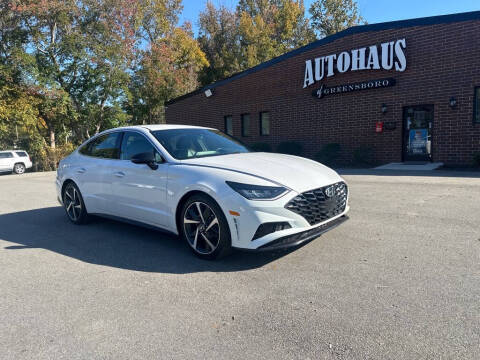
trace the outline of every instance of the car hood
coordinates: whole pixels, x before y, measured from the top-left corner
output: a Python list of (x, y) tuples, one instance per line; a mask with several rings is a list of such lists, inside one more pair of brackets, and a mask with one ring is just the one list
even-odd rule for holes
[(185, 160), (182, 163), (191, 165), (204, 166), (239, 172), (268, 180), (287, 187), (297, 192), (301, 192), (325, 186), (342, 180), (338, 174), (333, 170), (315, 161), (300, 157), (289, 155), (270, 153), (240, 153), (235, 154), (216, 156)]

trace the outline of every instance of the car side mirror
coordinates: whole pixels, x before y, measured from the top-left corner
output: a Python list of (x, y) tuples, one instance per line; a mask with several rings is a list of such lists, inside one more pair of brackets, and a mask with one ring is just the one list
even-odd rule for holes
[(131, 161), (136, 164), (145, 164), (149, 166), (152, 170), (156, 170), (158, 167), (158, 165), (155, 161), (154, 155), (153, 152), (143, 152), (145, 153), (140, 153), (133, 156), (132, 155)]

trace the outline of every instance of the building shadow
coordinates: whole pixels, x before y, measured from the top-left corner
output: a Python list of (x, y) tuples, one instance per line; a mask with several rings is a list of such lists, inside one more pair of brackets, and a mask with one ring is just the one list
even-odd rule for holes
[(363, 169), (347, 168), (336, 168), (335, 170), (341, 175), (360, 175), (383, 176), (397, 176), (399, 177), (404, 176), (413, 177), (411, 176), (420, 177), (441, 177), (464, 178), (480, 178), (480, 171), (475, 171), (471, 169), (440, 170), (423, 171), (413, 170), (388, 170), (376, 169), (372, 168), (368, 169), (362, 168)]
[[(62, 207), (56, 206), (0, 215), (0, 239), (17, 244), (4, 247), (3, 251), (18, 251), (36, 248), (45, 249), (89, 263), (131, 270), (151, 272), (182, 274), (200, 272), (227, 272), (248, 270), (261, 267), (295, 250), (286, 251), (257, 253), (236, 251), (232, 255), (216, 261), (208, 261), (197, 258), (183, 241), (177, 237), (160, 231), (98, 217), (94, 217), (90, 223), (85, 225), (77, 225), (71, 224), (65, 215)], [(27, 251), (24, 256), (29, 256)]]

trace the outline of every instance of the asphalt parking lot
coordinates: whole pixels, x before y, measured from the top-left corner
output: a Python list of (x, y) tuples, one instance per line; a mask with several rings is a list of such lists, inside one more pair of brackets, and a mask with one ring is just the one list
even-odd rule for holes
[(56, 200), (53, 173), (34, 173), (21, 176), (0, 175), (0, 359), (411, 359), (480, 359), (480, 177), (459, 173), (463, 177), (439, 176), (382, 176), (351, 172), (345, 176), (351, 188), (351, 219), (340, 227), (296, 250), (286, 253), (237, 253), (218, 262), (203, 261), (194, 257), (178, 239), (159, 232), (99, 218), (85, 226), (70, 225)]

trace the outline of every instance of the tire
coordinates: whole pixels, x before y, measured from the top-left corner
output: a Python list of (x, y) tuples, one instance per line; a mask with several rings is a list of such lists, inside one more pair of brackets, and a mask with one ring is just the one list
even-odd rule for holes
[(200, 258), (208, 260), (212, 260), (221, 258), (227, 255), (231, 252), (231, 236), (229, 227), (227, 221), (223, 212), (219, 206), (213, 199), (206, 195), (200, 194), (195, 194), (188, 199), (184, 204), (181, 211), (181, 216), (179, 220), (180, 234), (193, 253)]
[(22, 163), (16, 163), (14, 166), (13, 171), (14, 173), (19, 175), (25, 173), (26, 169), (25, 165)]
[(71, 222), (78, 225), (86, 223), (90, 219), (88, 214), (80, 191), (75, 183), (69, 182), (65, 187), (62, 196), (65, 211), (68, 218)]

